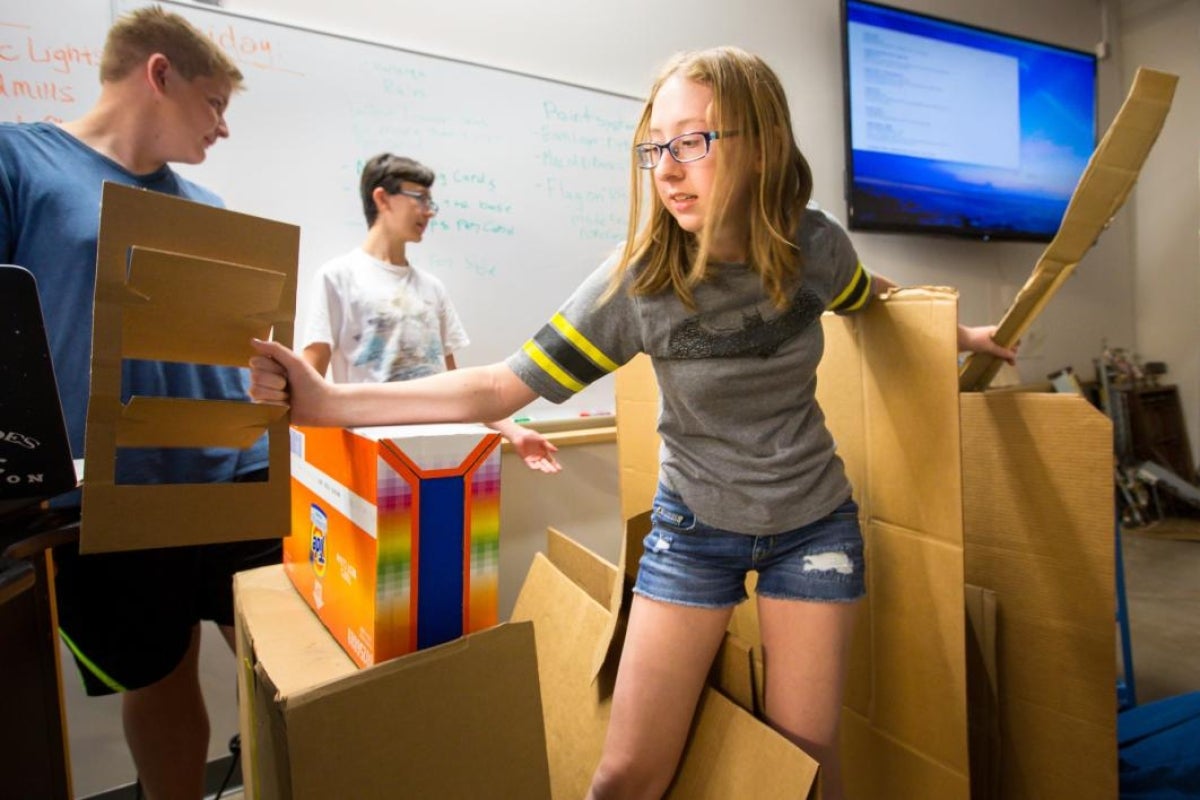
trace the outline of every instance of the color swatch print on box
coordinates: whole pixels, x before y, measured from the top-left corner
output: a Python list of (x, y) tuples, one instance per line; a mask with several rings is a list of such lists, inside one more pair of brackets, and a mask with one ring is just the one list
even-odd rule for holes
[(367, 666), (494, 626), (498, 621), (500, 437), (483, 426), (455, 424), (364, 428), (359, 429), (291, 427), (291, 502), (292, 537), (285, 541), (284, 564), (293, 584), (356, 663)]

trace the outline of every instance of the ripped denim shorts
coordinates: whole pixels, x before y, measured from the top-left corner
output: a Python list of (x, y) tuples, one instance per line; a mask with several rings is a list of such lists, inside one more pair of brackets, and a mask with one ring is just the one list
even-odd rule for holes
[(651, 599), (704, 608), (732, 607), (747, 598), (744, 583), (748, 570), (758, 571), (757, 594), (767, 597), (825, 602), (851, 602), (865, 595), (865, 565), (857, 504), (850, 498), (825, 518), (791, 531), (762, 536), (734, 532), (707, 526), (684, 504), (680, 496), (660, 485), (654, 500), (651, 532), (646, 536), (634, 592)]

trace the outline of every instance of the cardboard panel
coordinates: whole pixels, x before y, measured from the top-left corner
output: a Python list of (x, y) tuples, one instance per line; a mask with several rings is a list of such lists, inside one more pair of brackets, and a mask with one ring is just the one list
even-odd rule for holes
[(142, 302), (128, 302), (124, 308), (122, 336), (124, 357), (131, 358), (213, 364), (245, 363), (254, 353), (250, 345), (250, 338), (268, 339), (287, 279), (285, 273), (135, 246), (130, 249), (128, 288)]
[[(856, 731), (843, 737), (843, 758), (848, 772), (857, 764), (876, 764), (883, 749), (892, 768), (886, 781), (865, 783), (853, 797), (967, 797), (969, 760), (967, 726), (960, 441), (955, 350), (957, 295), (949, 289), (906, 289), (892, 292), (885, 301), (850, 319), (825, 316), (826, 353), (818, 372), (818, 396), (860, 503), (867, 554), (868, 595), (854, 633), (844, 701), (843, 723)], [(926, 794), (935, 785), (939, 794)]]
[[(1115, 800), (1119, 797), (1118, 766), (1114, 727), (1086, 723), (1045, 706), (1002, 695), (1000, 726), (1003, 732), (999, 797), (1009, 800), (1036, 798), (1100, 798)], [(1110, 703), (1115, 711), (1115, 683), (1110, 690)]]
[[(857, 713), (848, 709), (842, 717), (841, 740), (844, 755), (843, 776), (845, 793), (848, 798), (886, 798), (893, 800), (916, 798), (935, 800), (970, 797), (969, 781), (963, 771), (932, 760), (917, 748), (888, 736)], [(856, 758), (850, 760), (851, 754), (870, 754), (868, 759)]]
[(659, 397), (651, 361), (648, 356), (639, 355), (617, 371), (615, 378), (618, 458), (620, 466), (621, 518), (626, 519), (649, 510), (657, 487), (660, 439), (657, 433), (657, 426), (660, 410)]
[[(289, 532), (288, 485), (288, 436), (286, 416), (262, 408), (250, 413), (200, 401), (173, 407), (171, 419), (158, 400), (129, 412), (145, 423), (137, 443), (175, 446), (184, 438), (189, 444), (211, 433), (213, 446), (248, 439), (257, 425), (270, 434), (269, 481), (240, 484), (123, 486), (115, 483), (115, 453), (119, 441), (130, 441), (132, 422), (122, 422), (121, 361), (135, 353), (168, 353), (182, 361), (245, 366), (250, 350), (248, 342), (232, 348), (243, 331), (271, 326), (275, 340), (291, 345), (294, 321), (299, 228), (152, 192), (106, 183), (103, 189), (98, 247), (90, 399), (87, 423), (81, 550), (90, 552), (287, 536)], [(158, 332), (149, 324), (165, 301), (167, 312), (194, 304), (199, 318), (229, 322), (220, 306), (251, 314), (253, 321), (237, 322), (238, 331), (211, 331), (205, 336), (176, 325)], [(229, 297), (230, 288), (217, 283), (231, 275), (230, 266), (285, 276), (281, 286), (276, 277), (264, 276), (278, 296), (277, 306), (259, 311), (265, 297), (258, 291), (252, 301)], [(134, 277), (145, 289), (130, 286), (130, 257), (135, 247), (148, 251), (135, 255)], [(204, 270), (204, 276), (189, 274), (181, 284), (181, 266)], [(126, 328), (127, 311), (139, 319)], [(238, 278), (235, 288), (239, 296), (246, 283)], [(216, 341), (227, 343), (231, 349), (210, 347)], [(192, 419), (191, 411), (202, 408), (202, 416)], [(186, 437), (176, 431), (190, 428)]]
[(1001, 793), (1002, 798), (1079, 796), (1106, 798), (1117, 797), (1116, 709), (1114, 529), (1111, 426), (1107, 418), (1078, 396), (1005, 393), (962, 395), (967, 581), (997, 592), (998, 675), (1003, 738)]
[(611, 589), (618, 573), (614, 565), (600, 558), (574, 540), (553, 528), (548, 528), (547, 535), (546, 557), (565, 574), (572, 577), (577, 586), (598, 603), (607, 608), (611, 598)]
[[(609, 611), (540, 553), (536, 555), (518, 599), (512, 619), (534, 622), (545, 717), (546, 744), (554, 798), (569, 800), (585, 796), (600, 755), (611, 707), (611, 692), (615, 664), (610, 663), (593, 681), (591, 655), (597, 641), (607, 635)], [(697, 800), (735, 797), (782, 798), (807, 797), (818, 767), (803, 751), (715, 689), (706, 688), (675, 780), (665, 797), (675, 800)], [(599, 564), (608, 566), (615, 581), (618, 571), (591, 553), (592, 566), (584, 566), (583, 575), (595, 575)], [(749, 656), (744, 644), (730, 648), (731, 658)]]
[(696, 717), (696, 723), (685, 750), (680, 769), (664, 800), (751, 798), (765, 800), (794, 800), (808, 796), (817, 774), (817, 764), (799, 748), (715, 690), (707, 689), (702, 695)]
[[(843, 317), (827, 314), (822, 319), (825, 342), (825, 352), (817, 373), (817, 397), (846, 469), (851, 485), (856, 489), (866, 484), (866, 419), (862, 368), (859, 317)], [(856, 498), (862, 506), (868, 498), (856, 491)]]
[(585, 797), (600, 756), (611, 707), (612, 671), (605, 671), (597, 681), (592, 680), (592, 654), (597, 642), (607, 633), (611, 614), (607, 608), (590, 597), (542, 555), (536, 554), (515, 604), (512, 620), (534, 622), (546, 737), (546, 752), (550, 768), (552, 797), (561, 800)]
[[(133, 397), (122, 409), (116, 432), (117, 447), (227, 447), (241, 449), (250, 447), (270, 424), (282, 419), (289, 409), (285, 406), (228, 401), (208, 401), (173, 398)], [(180, 419), (187, 419), (187, 425), (180, 425)]]
[[(919, 534), (872, 520), (865, 531), (876, 567), (870, 571), (869, 587), (872, 647), (872, 694), (869, 709), (855, 709), (886, 735), (908, 745), (930, 759), (952, 766), (964, 776), (968, 773), (965, 643), (962, 552), (956, 548), (929, 542)], [(920, 796), (898, 776), (892, 776), (896, 796)]]
[[(931, 541), (962, 548), (962, 509), (956, 367), (957, 294), (949, 290), (913, 289), (897, 291), (862, 316), (861, 372), (864, 383), (863, 415), (868, 451), (866, 484), (859, 483), (860, 494), (869, 493), (869, 516), (920, 533)], [(833, 404), (819, 394), (823, 407)], [(841, 365), (828, 363), (830, 371)]]
[(293, 800), (325, 800), (332, 797), (391, 798), (402, 796), (472, 800), (481, 797), (546, 797), (549, 783), (540, 716), (540, 699), (533, 627), (525, 623), (501, 626), (359, 672), (331, 686), (320, 686), (285, 701)]
[(243, 760), (248, 798), (393, 798), (399, 796), (448, 798), (515, 797), (543, 800), (550, 797), (533, 631), (528, 624), (506, 625), (364, 670), (357, 670), (287, 581), (280, 566), (239, 573), (235, 579), (242, 691)]

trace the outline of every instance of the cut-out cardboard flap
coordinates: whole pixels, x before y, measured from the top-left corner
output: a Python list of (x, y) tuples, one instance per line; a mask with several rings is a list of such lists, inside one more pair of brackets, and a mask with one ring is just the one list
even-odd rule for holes
[[(248, 448), (267, 431), (270, 424), (283, 418), (288, 410), (287, 406), (227, 401), (145, 397), (134, 396), (124, 407), (117, 429), (117, 447), (222, 447), (238, 449)], [(178, 424), (181, 419), (187, 419), (187, 425)]]
[(269, 339), (273, 322), (279, 321), (281, 297), (288, 276), (281, 272), (210, 259), (134, 246), (130, 251), (128, 282), (129, 296), (124, 305), (122, 340), (123, 355), (129, 358), (235, 366), (244, 366), (253, 354), (250, 338)]

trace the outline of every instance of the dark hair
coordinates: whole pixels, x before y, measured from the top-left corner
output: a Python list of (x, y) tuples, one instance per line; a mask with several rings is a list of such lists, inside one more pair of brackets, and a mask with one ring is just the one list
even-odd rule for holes
[(360, 191), (364, 213), (368, 227), (373, 226), (378, 213), (373, 197), (373, 192), (378, 187), (382, 187), (389, 195), (398, 193), (403, 182), (412, 182), (427, 188), (431, 187), (435, 179), (435, 174), (432, 169), (410, 158), (397, 156), (389, 153), (382, 153), (369, 159), (361, 170)]

